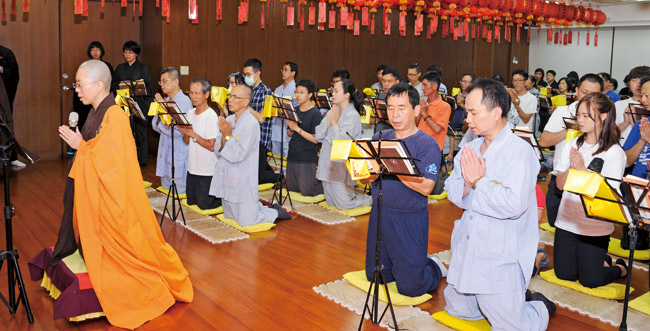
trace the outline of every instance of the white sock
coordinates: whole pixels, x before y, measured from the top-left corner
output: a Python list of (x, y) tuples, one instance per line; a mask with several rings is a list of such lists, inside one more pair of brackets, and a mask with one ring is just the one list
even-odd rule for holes
[(447, 277), (447, 273), (448, 271), (446, 267), (444, 265), (441, 260), (437, 255), (433, 254), (428, 256), (440, 269), (442, 277)]

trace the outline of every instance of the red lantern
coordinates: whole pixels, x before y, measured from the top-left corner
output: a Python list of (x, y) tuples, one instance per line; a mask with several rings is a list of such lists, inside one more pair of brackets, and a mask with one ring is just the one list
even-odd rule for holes
[(577, 8), (577, 12), (575, 20), (578, 22), (578, 25), (582, 25), (586, 11), (585, 7), (581, 6), (578, 6)]
[(584, 18), (584, 22), (586, 25), (590, 25), (594, 22), (595, 18), (595, 11), (591, 8), (587, 8), (585, 14)]
[(597, 27), (605, 23), (607, 17), (606, 16), (602, 11), (598, 10), (596, 10), (595, 13), (595, 19), (593, 23), (596, 27)]
[(551, 2), (552, 3), (545, 3), (543, 11), (543, 15), (546, 20), (547, 24), (551, 24), (556, 22), (556, 18), (558, 17), (559, 6), (555, 3)]
[(568, 5), (566, 5), (564, 9), (564, 19), (565, 19), (570, 23), (568, 24), (573, 24), (573, 23), (576, 19), (578, 13), (577, 8), (576, 6)]

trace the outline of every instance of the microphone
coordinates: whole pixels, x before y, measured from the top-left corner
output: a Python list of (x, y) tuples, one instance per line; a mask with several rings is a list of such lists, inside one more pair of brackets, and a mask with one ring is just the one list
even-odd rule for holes
[[(79, 114), (78, 113), (73, 111), (69, 115), (69, 128), (75, 133), (78, 122), (79, 118)], [(74, 155), (76, 151), (73, 149), (68, 145), (67, 148), (67, 155), (70, 156)]]
[(587, 168), (590, 170), (599, 174), (601, 173), (604, 164), (604, 160), (601, 158), (598, 157), (593, 159), (592, 160), (588, 166)]

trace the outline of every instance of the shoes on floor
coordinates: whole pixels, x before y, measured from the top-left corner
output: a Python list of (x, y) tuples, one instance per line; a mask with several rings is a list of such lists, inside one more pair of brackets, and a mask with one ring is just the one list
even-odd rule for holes
[(447, 277), (448, 270), (444, 265), (441, 260), (437, 255), (433, 254), (428, 256), (440, 269), (442, 277)]
[(26, 167), (26, 164), (18, 160), (15, 160), (10, 162), (10, 165), (16, 167)]

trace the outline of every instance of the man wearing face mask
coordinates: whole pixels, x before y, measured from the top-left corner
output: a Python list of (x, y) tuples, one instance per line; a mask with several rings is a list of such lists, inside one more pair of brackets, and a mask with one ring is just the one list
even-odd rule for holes
[(250, 106), (254, 111), (251, 113), (260, 124), (260, 142), (267, 150), (271, 150), (271, 138), (272, 134), (271, 130), (272, 124), (271, 118), (264, 118), (262, 114), (266, 96), (271, 95), (272, 91), (261, 81), (262, 67), (261, 61), (255, 58), (247, 60), (244, 64), (242, 72), (245, 84), (251, 87), (253, 91), (251, 99)]

